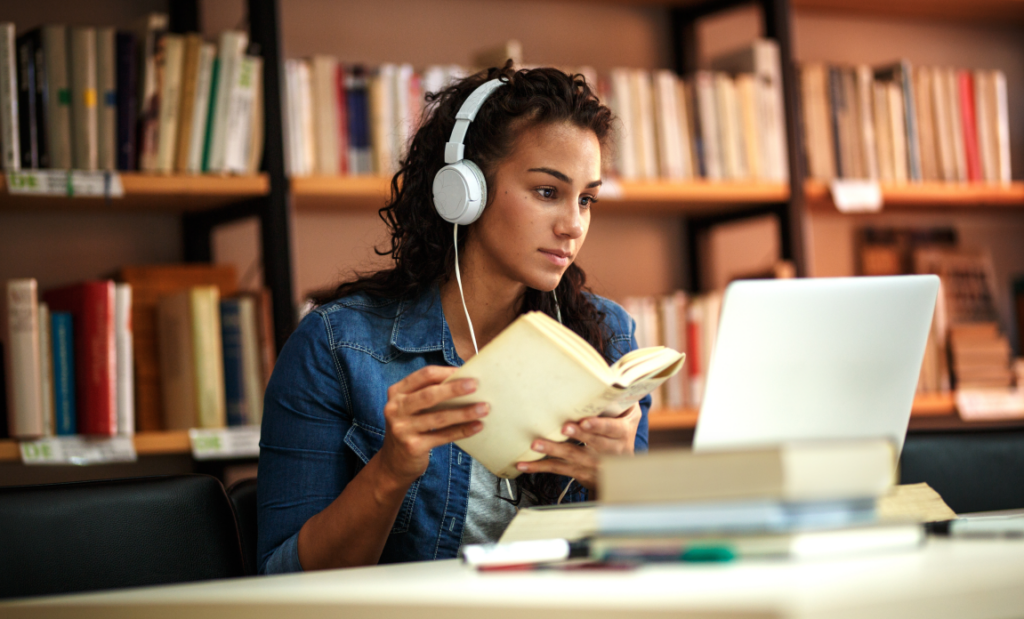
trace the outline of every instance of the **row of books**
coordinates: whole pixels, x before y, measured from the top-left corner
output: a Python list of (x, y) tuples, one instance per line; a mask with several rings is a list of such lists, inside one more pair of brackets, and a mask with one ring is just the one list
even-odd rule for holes
[(34, 169), (135, 170), (163, 173), (256, 173), (263, 151), (262, 58), (248, 53), (248, 34), (243, 31), (225, 31), (220, 35), (219, 46), (205, 42), (200, 35), (170, 33), (167, 14), (155, 13), (146, 16), (133, 31), (121, 31), (108, 27), (70, 27), (58, 24), (45, 25), (15, 37), (15, 24), (0, 22), (0, 133), (4, 169), (11, 171)]
[[(720, 562), (745, 559), (812, 560), (825, 557), (916, 550), (926, 542), (922, 523), (956, 516), (928, 486), (894, 487), (894, 450), (891, 442), (879, 439), (803, 443), (697, 452), (686, 449), (661, 450), (628, 458), (614, 457), (601, 461), (601, 502), (575, 509), (571, 515), (554, 510), (521, 509), (495, 546), (465, 547), (462, 558), (482, 570), (507, 569), (522, 564), (571, 562), (576, 558), (616, 565), (657, 562)], [(559, 554), (539, 541), (555, 538), (572, 543)]]
[[(585, 75), (621, 121), (610, 167), (622, 179), (688, 179), (785, 181), (788, 177), (787, 153), (778, 46), (773, 40), (760, 39), (751, 46), (714, 61), (715, 71), (702, 71), (684, 80), (669, 71), (614, 69), (606, 79), (587, 67), (572, 69)], [(286, 153), (290, 175), (392, 175), (422, 117), (425, 94), (443, 89), (451, 80), (469, 73), (459, 66), (432, 66), (419, 73), (409, 64), (384, 64), (372, 70), (359, 66), (343, 66), (332, 56), (318, 55), (311, 58), (286, 60)]]
[(914, 67), (906, 60), (882, 67), (806, 64), (800, 70), (806, 160), (810, 176), (821, 180), (844, 179), (870, 179), (888, 183), (932, 181), (1006, 183), (1011, 181), (1010, 146), (1006, 76), (1000, 70), (974, 70), (934, 67)]
[(268, 292), (237, 292), (233, 268), (203, 265), (170, 265), (162, 266), (124, 267), (114, 280), (88, 281), (39, 294), (35, 279), (8, 280), (6, 291), (6, 321), (3, 327), (6, 402), (0, 403), (0, 412), (6, 411), (8, 434), (17, 438), (73, 434), (110, 435), (201, 427), (259, 424), (262, 412), (263, 391), (273, 367), (274, 350)]

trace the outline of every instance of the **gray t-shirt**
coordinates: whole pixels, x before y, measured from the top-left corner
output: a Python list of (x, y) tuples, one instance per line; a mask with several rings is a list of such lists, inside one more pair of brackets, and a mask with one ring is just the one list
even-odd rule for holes
[[(505, 481), (501, 480), (473, 458), (472, 462), (467, 517), (463, 531), (461, 545), (489, 543), (496, 543), (516, 513), (516, 507), (507, 500), (510, 496)], [(531, 503), (525, 495), (520, 503), (520, 507), (526, 507)]]

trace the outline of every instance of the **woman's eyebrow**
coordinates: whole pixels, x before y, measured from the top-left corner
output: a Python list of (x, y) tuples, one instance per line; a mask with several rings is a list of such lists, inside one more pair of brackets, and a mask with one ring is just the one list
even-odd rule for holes
[[(570, 184), (574, 181), (572, 179), (563, 173), (553, 169), (542, 167), (540, 168), (532, 168), (527, 171), (532, 172), (539, 172), (548, 174), (563, 182)], [(601, 186), (603, 182), (601, 179), (590, 183), (585, 188), (595, 188)]]

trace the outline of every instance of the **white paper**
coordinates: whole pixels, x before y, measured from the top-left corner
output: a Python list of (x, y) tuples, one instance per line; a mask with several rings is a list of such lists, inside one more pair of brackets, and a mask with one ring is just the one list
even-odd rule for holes
[(883, 203), (881, 190), (878, 181), (862, 180), (832, 180), (830, 187), (834, 203), (839, 211), (843, 213), (858, 213), (881, 212)]
[(1024, 390), (1018, 389), (962, 389), (957, 391), (956, 398), (957, 408), (962, 419), (968, 421), (1001, 420), (1005, 419), (1024, 418)]
[(260, 426), (236, 426), (232, 427), (211, 429), (190, 429), (189, 433), (193, 458), (200, 460), (259, 457)]

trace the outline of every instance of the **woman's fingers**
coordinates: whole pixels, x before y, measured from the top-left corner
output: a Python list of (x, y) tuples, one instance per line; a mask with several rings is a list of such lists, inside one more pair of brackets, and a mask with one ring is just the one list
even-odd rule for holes
[(598, 461), (595, 451), (585, 446), (567, 442), (554, 442), (541, 439), (536, 439), (531, 446), (531, 450), (544, 454), (550, 458), (559, 459), (577, 466), (596, 469)]
[(476, 390), (476, 381), (472, 379), (463, 379), (440, 384), (423, 387), (415, 392), (402, 396), (402, 409), (408, 414), (414, 414), (456, 397), (472, 393)]
[(483, 427), (483, 423), (479, 421), (474, 421), (451, 426), (422, 435), (425, 444), (429, 449), (459, 440), (478, 433)]
[(434, 412), (415, 414), (409, 420), (409, 427), (416, 432), (436, 432), (454, 425), (472, 422), (487, 415), (490, 406), (485, 403), (478, 403), (462, 407)]
[(410, 374), (400, 381), (392, 385), (389, 389), (389, 399), (397, 395), (414, 393), (427, 386), (440, 383), (446, 379), (458, 368), (442, 366), (427, 366)]

